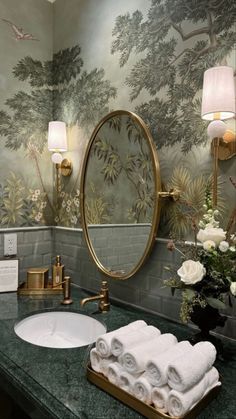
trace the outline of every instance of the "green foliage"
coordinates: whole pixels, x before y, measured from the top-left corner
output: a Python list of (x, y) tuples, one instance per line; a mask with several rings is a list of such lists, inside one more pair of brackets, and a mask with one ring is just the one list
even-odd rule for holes
[(80, 224), (80, 194), (79, 190), (69, 192), (69, 193), (62, 190), (59, 195), (57, 202), (57, 214), (54, 221), (58, 224), (67, 227), (78, 227)]
[(110, 219), (111, 219), (111, 215), (114, 209), (112, 202), (107, 202), (104, 197), (103, 193), (96, 191), (96, 190), (92, 181), (89, 186), (89, 189), (87, 193), (87, 198), (85, 204), (85, 216), (87, 224), (100, 224), (109, 223)]
[(6, 103), (12, 112), (12, 117), (1, 110), (0, 115), (0, 134), (6, 137), (5, 146), (12, 150), (18, 150), (21, 146), (27, 151), (29, 144), (34, 145), (40, 153), (43, 151), (47, 138), (48, 121), (52, 116), (52, 109), (51, 105), (52, 101), (52, 92), (48, 89), (43, 89), (41, 90), (36, 90), (29, 94), (22, 91), (15, 94), (13, 98), (7, 100)]
[[(233, 51), (236, 40), (236, 34), (234, 28), (235, 7), (232, 1), (203, 0), (199, 2), (192, 0), (152, 0), (151, 5), (145, 20), (140, 10), (136, 10), (132, 15), (128, 13), (122, 16), (118, 16), (112, 33), (114, 38), (111, 48), (111, 54), (120, 53), (120, 66), (124, 66), (128, 62), (131, 52), (141, 56), (133, 66), (126, 80), (127, 85), (131, 88), (130, 99), (135, 100), (143, 89), (147, 90), (151, 96), (161, 96), (136, 107), (136, 112), (142, 116), (149, 126), (159, 147), (182, 141), (182, 152), (188, 152), (193, 145), (205, 143), (207, 137), (204, 123), (200, 120), (199, 102), (197, 98), (198, 91), (202, 88), (203, 73), (206, 69), (219, 64)], [(188, 28), (192, 25), (192, 29), (186, 29), (185, 21), (189, 23)], [(182, 45), (178, 40), (181, 39)]]
[(45, 193), (40, 191), (40, 189), (33, 190), (29, 188), (24, 184), (22, 179), (13, 172), (10, 172), (10, 176), (6, 180), (5, 186), (0, 184), (0, 215), (1, 219), (0, 224), (3, 227), (28, 226), (38, 225), (40, 223), (45, 225), (45, 213), (47, 210), (47, 202)]
[(13, 69), (13, 75), (21, 81), (24, 81), (28, 80), (31, 86), (39, 88), (46, 86), (52, 86), (53, 82), (52, 77), (52, 61), (46, 61), (43, 63), (38, 60), (34, 60), (31, 56), (26, 56), (18, 62), (18, 63)]
[[(203, 206), (206, 198), (206, 191), (211, 190), (212, 178), (201, 174), (197, 176), (193, 176), (189, 170), (183, 166), (177, 166), (172, 173), (171, 178), (164, 188), (167, 190), (173, 189), (181, 191), (181, 198), (176, 202), (169, 202), (164, 205), (163, 210), (163, 217), (169, 231), (176, 237), (185, 237), (190, 233), (192, 233), (195, 227), (199, 222), (204, 212)], [(222, 213), (225, 209), (224, 201), (221, 195), (220, 183), (219, 181), (218, 198), (218, 208)]]
[(11, 171), (11, 177), (6, 180), (6, 184), (4, 188), (2, 199), (2, 210), (1, 225), (14, 226), (18, 223), (22, 215), (23, 199), (22, 197), (24, 189), (21, 179), (17, 179), (16, 175)]
[(71, 80), (76, 78), (80, 72), (83, 65), (83, 61), (80, 56), (81, 50), (80, 46), (76, 44), (76, 46), (69, 48), (64, 49), (59, 51), (53, 55), (52, 68), (52, 72), (53, 86), (57, 86), (61, 84), (66, 84), (71, 82)]
[(116, 89), (112, 87), (109, 81), (104, 79), (105, 74), (103, 69), (99, 70), (95, 69), (88, 73), (85, 71), (80, 75), (83, 64), (80, 54), (80, 48), (77, 44), (76, 46), (62, 50), (55, 54), (52, 61), (41, 62), (28, 56), (20, 60), (17, 65), (13, 68), (13, 75), (22, 81), (28, 81), (32, 88), (31, 92), (19, 91), (13, 97), (6, 100), (6, 105), (11, 112), (0, 111), (0, 134), (6, 138), (5, 146), (12, 150), (18, 150), (21, 146), (27, 150), (29, 144), (34, 147), (41, 154), (47, 141), (48, 121), (55, 119), (63, 120), (70, 125), (78, 123), (80, 126), (89, 127), (99, 120), (108, 110), (107, 104), (110, 98), (116, 96)]
[[(230, 286), (236, 284), (236, 250), (235, 243), (230, 238), (226, 242), (226, 233), (219, 227), (219, 223), (215, 217), (219, 216), (219, 211), (212, 208), (211, 200), (207, 191), (205, 203), (203, 207), (204, 213), (202, 218), (199, 223), (199, 228), (195, 223), (195, 242), (191, 247), (185, 242), (179, 247), (179, 243), (175, 245), (172, 239), (167, 246), (168, 250), (179, 252), (183, 261), (181, 268), (176, 271), (174, 276), (164, 281), (164, 284), (172, 288), (171, 290), (178, 288), (182, 290), (182, 297), (180, 317), (185, 322), (189, 321), (195, 308), (210, 306), (215, 309), (221, 310), (226, 308), (226, 296), (229, 296), (229, 304), (231, 304), (230, 292), (235, 295), (234, 289)], [(197, 239), (203, 244), (197, 243)]]
[[(143, 143), (143, 134), (140, 129), (128, 117), (124, 128), (127, 133), (127, 137), (131, 145), (136, 144), (135, 150), (131, 148), (125, 151), (125, 155), (122, 155), (122, 149), (115, 146), (111, 143), (111, 134), (105, 139), (97, 135), (91, 150), (92, 154), (104, 163), (100, 172), (103, 176), (103, 180), (108, 186), (116, 183), (122, 174), (125, 175), (128, 181), (132, 186), (134, 190), (134, 196), (131, 207), (128, 210), (127, 216), (130, 221), (134, 222), (151, 221), (153, 213), (154, 199), (154, 188), (152, 176), (152, 160)], [(109, 127), (115, 131), (121, 132), (121, 123), (119, 115), (118, 118), (112, 118), (112, 122), (109, 122)]]
[(95, 69), (88, 73), (85, 71), (73, 81), (64, 86), (59, 86), (54, 92), (54, 97), (53, 101), (54, 105), (54, 115), (55, 119), (64, 120), (70, 125), (73, 125), (77, 123), (84, 128), (93, 127), (97, 122), (103, 116), (109, 111), (108, 104), (110, 98), (114, 98), (116, 95), (116, 90), (108, 80), (104, 80), (105, 73), (103, 69)]

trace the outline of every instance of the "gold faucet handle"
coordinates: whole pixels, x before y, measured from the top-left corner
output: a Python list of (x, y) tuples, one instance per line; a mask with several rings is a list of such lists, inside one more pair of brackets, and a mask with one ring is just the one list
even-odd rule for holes
[(99, 307), (100, 311), (105, 312), (110, 310), (110, 306), (109, 295), (108, 285), (107, 281), (102, 281), (100, 293), (101, 300), (100, 298)]

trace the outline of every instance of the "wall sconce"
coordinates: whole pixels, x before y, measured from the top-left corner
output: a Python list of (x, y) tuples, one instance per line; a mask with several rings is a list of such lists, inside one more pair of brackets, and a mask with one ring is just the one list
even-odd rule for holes
[(233, 68), (226, 66), (220, 66), (211, 68), (205, 71), (203, 83), (202, 104), (201, 117), (205, 120), (212, 121), (208, 126), (207, 132), (212, 140), (212, 145), (214, 160), (213, 183), (213, 206), (217, 207), (217, 185), (219, 148), (220, 142), (226, 131), (227, 127), (223, 120), (234, 117), (235, 113), (235, 92), (234, 83)]
[(67, 146), (66, 125), (63, 121), (50, 121), (48, 128), (48, 150), (53, 152), (52, 157), (52, 161), (56, 166), (57, 171), (61, 170), (61, 174), (64, 176), (70, 176), (72, 172), (72, 165), (71, 161), (66, 158), (64, 160), (61, 153), (67, 151)]

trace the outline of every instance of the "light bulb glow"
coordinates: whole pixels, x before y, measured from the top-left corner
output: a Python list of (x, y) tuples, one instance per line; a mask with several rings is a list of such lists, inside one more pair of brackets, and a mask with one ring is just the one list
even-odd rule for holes
[(57, 153), (53, 153), (51, 157), (53, 163), (56, 164), (61, 164), (61, 163), (63, 159), (62, 155), (60, 153), (56, 152)]
[(222, 138), (226, 131), (227, 127), (225, 123), (223, 121), (219, 120), (213, 120), (208, 126), (207, 131), (210, 138)]

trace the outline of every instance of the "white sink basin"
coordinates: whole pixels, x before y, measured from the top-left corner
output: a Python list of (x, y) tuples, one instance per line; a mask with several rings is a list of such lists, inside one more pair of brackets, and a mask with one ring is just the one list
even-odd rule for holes
[(94, 318), (89, 316), (74, 312), (52, 311), (32, 315), (15, 324), (14, 329), (15, 333), (22, 339), (35, 345), (52, 348), (72, 348), (84, 346), (93, 343), (97, 338), (99, 336), (106, 333), (106, 327), (100, 322)]

